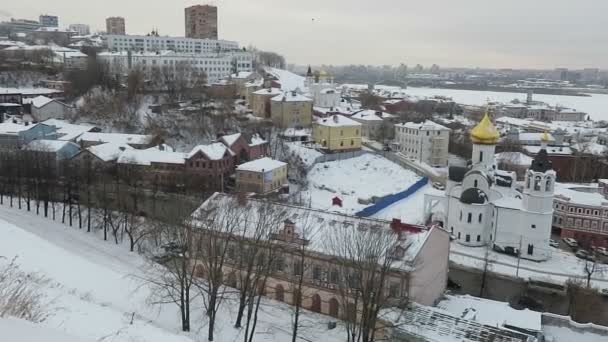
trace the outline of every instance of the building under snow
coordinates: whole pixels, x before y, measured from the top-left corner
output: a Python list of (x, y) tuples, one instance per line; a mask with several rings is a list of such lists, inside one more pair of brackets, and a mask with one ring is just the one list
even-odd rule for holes
[(395, 125), (395, 142), (393, 145), (402, 153), (408, 157), (435, 167), (446, 167), (448, 164), (448, 152), (450, 129), (428, 120), (422, 123), (415, 123), (411, 122)]
[(508, 253), (518, 254), (523, 258), (540, 261), (550, 258), (551, 254), (549, 243), (552, 225), (554, 192), (556, 176), (546, 150), (548, 138), (546, 134), (540, 150), (534, 158), (525, 175), (523, 192), (516, 190), (516, 173), (497, 169), (495, 157), (495, 148), (499, 138), (499, 133), (486, 113), (480, 123), (471, 130), (471, 140), (473, 141), (472, 164), (466, 167), (450, 167), (445, 195), (425, 195), (425, 217), (442, 222), (444, 227), (453, 234), (456, 242), (469, 246), (490, 246)]

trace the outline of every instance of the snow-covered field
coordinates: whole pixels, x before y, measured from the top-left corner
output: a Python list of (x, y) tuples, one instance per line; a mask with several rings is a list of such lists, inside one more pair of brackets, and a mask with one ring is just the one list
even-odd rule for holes
[[(408, 87), (405, 92), (409, 95), (425, 97), (436, 95), (450, 97), (456, 102), (461, 104), (476, 105), (485, 105), (488, 100), (492, 101), (509, 102), (516, 98), (524, 102), (526, 98), (526, 94), (522, 93), (496, 92), (450, 89), (430, 88), (424, 88)], [(588, 113), (593, 120), (608, 120), (608, 108), (606, 105), (608, 102), (608, 95), (604, 94), (593, 94), (589, 97), (568, 96), (535, 94), (533, 99), (545, 102), (551, 105), (558, 105), (571, 108)]]
[[(308, 175), (309, 187), (303, 194), (304, 198), (309, 199), (311, 206), (315, 208), (336, 211), (353, 215), (371, 204), (359, 204), (357, 199), (370, 199), (375, 196), (380, 197), (403, 191), (420, 179), (416, 174), (384, 158), (368, 153), (355, 158), (316, 164)], [(336, 196), (343, 200), (343, 207), (332, 206), (332, 199)]]
[(443, 192), (433, 188), (430, 183), (428, 184), (409, 197), (390, 206), (374, 215), (375, 218), (390, 220), (394, 218), (399, 218), (403, 222), (414, 224), (423, 224), (424, 222), (423, 212), (424, 204), (424, 196), (426, 193), (433, 194), (440, 194)]
[[(137, 254), (129, 252), (127, 246), (101, 240), (96, 234), (69, 227), (26, 211), (0, 205), (0, 247), (1, 263), (16, 257), (21, 270), (38, 273), (49, 279), (49, 284), (44, 287), (44, 292), (50, 303), (51, 317), (40, 323), (41, 327), (60, 336), (64, 334), (74, 337), (74, 341), (139, 342), (170, 342), (205, 341), (207, 321), (202, 309), (202, 303), (195, 301), (192, 317), (193, 330), (189, 333), (181, 333), (177, 307), (173, 305), (152, 306), (147, 301), (150, 289), (138, 279), (147, 262)], [(255, 341), (290, 341), (291, 308), (284, 304), (264, 298)], [(331, 331), (327, 330), (328, 317), (306, 312), (302, 319), (307, 326), (302, 329), (302, 341), (343, 341), (344, 330), (340, 327)], [(239, 341), (243, 338), (240, 330), (233, 328), (235, 309), (230, 298), (220, 309), (215, 341)], [(23, 342), (56, 341), (45, 339), (29, 339), (24, 335), (18, 339), (6, 339), (6, 335), (0, 333), (0, 341)], [(8, 322), (4, 319), (0, 324), (0, 330)], [(57, 341), (72, 341), (66, 337)]]

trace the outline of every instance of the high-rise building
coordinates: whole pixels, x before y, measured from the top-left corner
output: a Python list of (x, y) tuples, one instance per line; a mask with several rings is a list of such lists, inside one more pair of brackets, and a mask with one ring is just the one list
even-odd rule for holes
[(78, 32), (76, 33), (80, 36), (89, 35), (90, 33), (90, 29), (89, 25), (83, 24), (70, 24), (69, 26), (69, 30), (71, 31)]
[(107, 34), (125, 35), (126, 34), (125, 25), (125, 19), (122, 17), (110, 17), (106, 19), (106, 30)]
[(40, 15), (39, 17), (39, 21), (42, 26), (45, 27), (58, 27), (58, 16), (46, 15)]
[(218, 11), (217, 7), (208, 5), (197, 5), (185, 8), (185, 35), (189, 38), (209, 39), (218, 40)]

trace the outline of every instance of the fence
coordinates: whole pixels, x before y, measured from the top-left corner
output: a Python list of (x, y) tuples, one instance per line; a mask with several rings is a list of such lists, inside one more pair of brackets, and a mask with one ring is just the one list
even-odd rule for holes
[(368, 151), (358, 150), (359, 151), (341, 152), (334, 153), (328, 154), (324, 154), (317, 157), (315, 159), (308, 168), (309, 172), (318, 163), (322, 163), (353, 158), (355, 158), (365, 154), (370, 153)]
[(423, 177), (407, 189), (401, 192), (386, 197), (377, 203), (370, 206), (357, 213), (356, 212), (356, 216), (365, 217), (369, 217), (375, 214), (393, 204), (406, 198), (410, 196), (416, 192), (428, 183), (428, 177)]

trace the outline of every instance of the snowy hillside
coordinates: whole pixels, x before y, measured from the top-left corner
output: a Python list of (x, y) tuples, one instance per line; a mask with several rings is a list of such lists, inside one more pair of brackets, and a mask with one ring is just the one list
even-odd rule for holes
[[(0, 253), (0, 263), (15, 257), (22, 271), (35, 272), (49, 279), (49, 283), (43, 288), (50, 305), (51, 316), (39, 325), (42, 330), (70, 336), (56, 341), (96, 341), (115, 342), (121, 341), (174, 342), (201, 341), (206, 340), (206, 319), (200, 302), (194, 301), (192, 333), (181, 333), (177, 307), (173, 305), (152, 306), (147, 303), (150, 289), (138, 279), (147, 262), (141, 257), (128, 251), (128, 247), (101, 240), (93, 233), (65, 226), (60, 223), (6, 205), (0, 207)], [(291, 338), (290, 324), (292, 311), (290, 306), (264, 298), (255, 341), (285, 341)], [(306, 328), (302, 329), (303, 340), (342, 341), (344, 332), (340, 327), (328, 332), (326, 323), (332, 319), (325, 316), (305, 313)], [(235, 310), (233, 300), (229, 298), (220, 309), (216, 331), (216, 341), (241, 341), (240, 330), (233, 328)], [(43, 341), (22, 335), (17, 339), (5, 339), (6, 335), (0, 333), (2, 341), (36, 342)], [(21, 322), (11, 332), (19, 333)], [(0, 330), (6, 325), (8, 321), (1, 321)], [(45, 337), (44, 341), (55, 341)]]
[[(365, 154), (355, 158), (316, 164), (308, 175), (309, 187), (305, 192), (305, 198), (310, 198), (312, 208), (328, 209), (350, 214), (358, 212), (371, 204), (365, 204), (359, 203), (358, 199), (369, 200), (373, 197), (381, 197), (403, 191), (420, 179), (418, 175), (384, 158), (371, 154)], [(332, 200), (335, 196), (343, 200), (343, 207), (332, 206)]]

